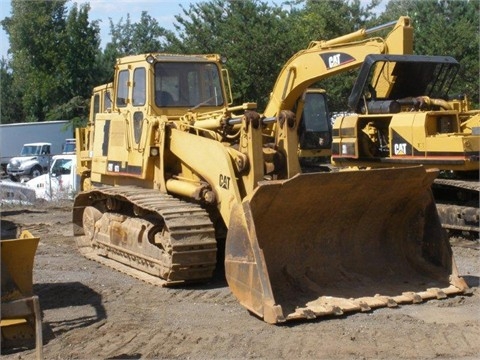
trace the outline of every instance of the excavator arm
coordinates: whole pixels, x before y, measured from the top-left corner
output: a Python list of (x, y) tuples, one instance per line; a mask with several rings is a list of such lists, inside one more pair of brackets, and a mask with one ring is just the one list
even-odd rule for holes
[[(311, 42), (308, 48), (298, 52), (288, 60), (278, 77), (263, 115), (267, 117), (277, 116), (283, 110), (291, 110), (297, 100), (309, 86), (321, 80), (358, 67), (363, 63), (368, 54), (413, 54), (413, 28), (409, 17), (402, 16), (396, 22), (392, 22), (370, 29), (364, 29), (327, 41), (317, 41)], [(378, 37), (367, 37), (371, 34), (393, 26), (393, 30), (384, 38)]]

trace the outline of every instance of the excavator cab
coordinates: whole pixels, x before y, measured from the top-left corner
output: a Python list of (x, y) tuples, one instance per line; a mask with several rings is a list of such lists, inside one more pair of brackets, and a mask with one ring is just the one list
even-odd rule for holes
[(308, 152), (303, 150), (315, 150), (319, 151), (324, 150), (330, 150), (331, 144), (331, 125), (328, 108), (326, 94), (324, 90), (320, 89), (308, 89), (304, 95), (304, 105), (298, 129), (299, 140), (300, 156), (307, 156)]
[(463, 133), (461, 129), (468, 123), (473, 128), (478, 127), (478, 115), (474, 116), (474, 112), (463, 111), (465, 101), (452, 98), (449, 93), (460, 65), (453, 57), (443, 56), (401, 55), (372, 55), (367, 56), (362, 66), (348, 101), (349, 106), (355, 113), (337, 120), (334, 125), (333, 134), (332, 159), (336, 164), (345, 165), (384, 167), (418, 164), (437, 169), (467, 172), (478, 171), (478, 134), (469, 132)]
[(423, 103), (419, 100), (415, 102), (417, 97), (426, 97), (440, 99), (447, 99), (448, 93), (458, 71), (459, 63), (451, 57), (443, 56), (397, 55), (368, 55), (362, 65), (356, 82), (353, 88), (348, 103), (351, 110), (361, 114), (397, 113), (406, 108), (408, 112), (414, 107), (425, 106), (434, 104)]

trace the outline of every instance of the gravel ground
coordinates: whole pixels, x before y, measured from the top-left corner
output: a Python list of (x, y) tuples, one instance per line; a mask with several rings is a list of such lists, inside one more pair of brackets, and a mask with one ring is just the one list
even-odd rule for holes
[[(44, 355), (46, 359), (292, 359), (474, 359), (480, 358), (480, 293), (478, 289), (480, 276), (479, 242), (458, 238), (450, 239), (459, 271), (472, 289), (472, 294), (425, 302), (421, 304), (379, 309), (374, 311), (312, 321), (290, 323), (280, 326), (269, 325), (248, 313), (231, 294), (223, 276), (217, 277), (207, 284), (170, 289), (152, 286), (82, 257), (76, 249), (71, 228), (71, 202), (37, 205), (33, 207), (1, 206), (2, 232), (15, 228), (28, 230), (41, 238), (34, 264), (34, 291), (40, 298), (43, 315)], [(2, 353), (2, 359), (35, 359), (34, 348)]]

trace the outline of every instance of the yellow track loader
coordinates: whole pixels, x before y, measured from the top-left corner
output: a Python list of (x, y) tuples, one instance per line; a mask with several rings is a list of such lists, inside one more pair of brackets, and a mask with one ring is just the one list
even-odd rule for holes
[[(77, 130), (77, 153), (83, 191), (76, 197), (73, 209), (74, 232), (79, 250), (83, 255), (151, 283), (166, 286), (209, 280), (218, 262), (224, 262), (228, 285), (241, 304), (268, 323), (279, 323), (294, 319), (308, 319), (329, 315), (442, 298), (467, 291), (468, 286), (458, 275), (447, 238), (441, 228), (430, 188), (437, 173), (418, 166), (401, 169), (386, 169), (330, 173), (300, 173), (298, 123), (290, 106), (317, 77), (303, 78), (301, 86), (286, 90), (284, 99), (273, 97), (274, 102), (262, 116), (254, 103), (231, 106), (228, 75), (219, 55), (144, 54), (117, 59), (113, 84), (101, 88), (111, 94), (111, 108), (105, 112), (98, 106), (87, 127)], [(401, 18), (395, 26), (394, 34), (411, 31), (407, 18)], [(370, 41), (367, 51), (385, 51), (384, 40)], [(356, 41), (363, 33), (342, 37), (339, 41)], [(287, 82), (295, 78), (294, 72), (287, 70)]]

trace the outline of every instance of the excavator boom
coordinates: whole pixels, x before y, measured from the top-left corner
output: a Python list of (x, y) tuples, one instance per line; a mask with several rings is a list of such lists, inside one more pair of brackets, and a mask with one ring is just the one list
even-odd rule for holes
[[(281, 110), (289, 110), (293, 109), (295, 102), (309, 86), (324, 79), (359, 67), (367, 55), (388, 53), (393, 54), (413, 54), (413, 29), (409, 17), (400, 17), (398, 21), (389, 23), (370, 29), (365, 29), (327, 41), (317, 41), (311, 42), (308, 48), (300, 51), (289, 59), (278, 76), (268, 103), (262, 115), (271, 117), (279, 114)], [(376, 37), (367, 37), (371, 34), (392, 26), (393, 28), (386, 38)]]

